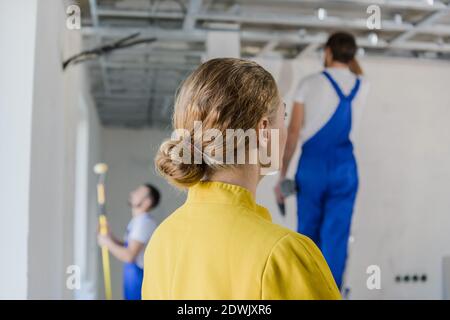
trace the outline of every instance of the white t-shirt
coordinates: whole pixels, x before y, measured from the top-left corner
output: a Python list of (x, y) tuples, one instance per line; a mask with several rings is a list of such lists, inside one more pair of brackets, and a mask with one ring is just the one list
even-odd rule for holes
[[(153, 233), (157, 226), (157, 224), (151, 215), (147, 213), (143, 213), (145, 214), (140, 214), (132, 218), (128, 225), (127, 229), (127, 233), (124, 240), (128, 242), (131, 240), (134, 240), (142, 243), (146, 245), (150, 239)], [(135, 263), (141, 268), (143, 268), (144, 254), (145, 250), (145, 246), (139, 253), (136, 259)]]
[[(339, 98), (335, 90), (329, 80), (321, 73), (316, 73), (303, 79), (300, 83), (294, 97), (294, 101), (304, 104), (304, 123), (301, 133), (301, 141), (303, 143), (313, 136), (325, 125), (335, 112), (339, 103)], [(361, 82), (360, 87), (352, 103), (352, 129), (350, 135), (350, 139), (354, 142), (354, 132), (356, 131), (367, 96), (369, 89), (369, 82), (362, 76), (360, 76)], [(356, 75), (346, 68), (327, 68), (326, 70), (339, 86), (345, 95), (348, 95), (355, 85)]]

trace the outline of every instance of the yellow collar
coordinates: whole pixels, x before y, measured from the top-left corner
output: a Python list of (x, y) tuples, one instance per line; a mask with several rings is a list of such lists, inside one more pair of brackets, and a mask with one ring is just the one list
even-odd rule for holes
[(256, 203), (252, 193), (246, 188), (236, 185), (214, 181), (204, 181), (198, 183), (190, 188), (189, 189), (188, 195), (186, 203), (220, 203), (246, 207), (259, 216), (267, 220), (271, 221), (271, 216), (267, 209), (257, 204)]

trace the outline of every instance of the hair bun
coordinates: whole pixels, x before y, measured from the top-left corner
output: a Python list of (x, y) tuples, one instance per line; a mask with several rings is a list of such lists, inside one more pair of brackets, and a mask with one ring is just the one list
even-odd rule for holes
[(186, 188), (196, 184), (203, 178), (206, 172), (206, 168), (205, 164), (196, 164), (194, 163), (188, 164), (174, 160), (172, 154), (174, 147), (178, 145), (179, 141), (167, 140), (162, 143), (155, 159), (155, 167), (158, 172), (172, 184), (179, 187)]

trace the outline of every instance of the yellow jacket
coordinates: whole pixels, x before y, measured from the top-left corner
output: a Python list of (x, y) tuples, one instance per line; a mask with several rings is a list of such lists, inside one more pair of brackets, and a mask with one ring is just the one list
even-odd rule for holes
[(320, 251), (310, 239), (288, 229), (272, 223), (269, 211), (255, 203), (253, 196), (247, 189), (234, 185), (217, 182), (200, 182), (189, 189), (187, 201), (158, 227), (153, 235), (145, 253), (142, 299), (341, 299), (341, 297), (330, 271)]

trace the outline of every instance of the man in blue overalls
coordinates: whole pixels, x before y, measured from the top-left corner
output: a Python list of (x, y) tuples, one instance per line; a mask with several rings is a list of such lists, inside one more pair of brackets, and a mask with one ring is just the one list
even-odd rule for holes
[(342, 32), (331, 35), (325, 46), (325, 70), (304, 79), (300, 84), (295, 96), (289, 128), (280, 181), (275, 189), (278, 203), (284, 200), (280, 190), (280, 184), (285, 178), (289, 164), (301, 136), (303, 144), (297, 172), (295, 178), (297, 185), (298, 232), (310, 237), (319, 247), (328, 263), (338, 286), (341, 287), (347, 254), (347, 247), (354, 204), (358, 186), (357, 166), (353, 152), (352, 138), (354, 123), (359, 117), (367, 92), (367, 84), (361, 75), (361, 69), (355, 59), (357, 48), (354, 36)]
[(107, 235), (98, 235), (98, 241), (99, 245), (108, 247), (111, 254), (124, 263), (123, 272), (123, 293), (126, 300), (141, 300), (141, 289), (143, 278), (143, 260), (145, 248), (157, 226), (156, 222), (150, 213), (159, 204), (160, 198), (160, 194), (157, 188), (149, 184), (145, 184), (138, 187), (129, 194), (129, 204), (131, 208), (132, 218), (128, 225), (123, 241), (118, 239), (109, 231)]

